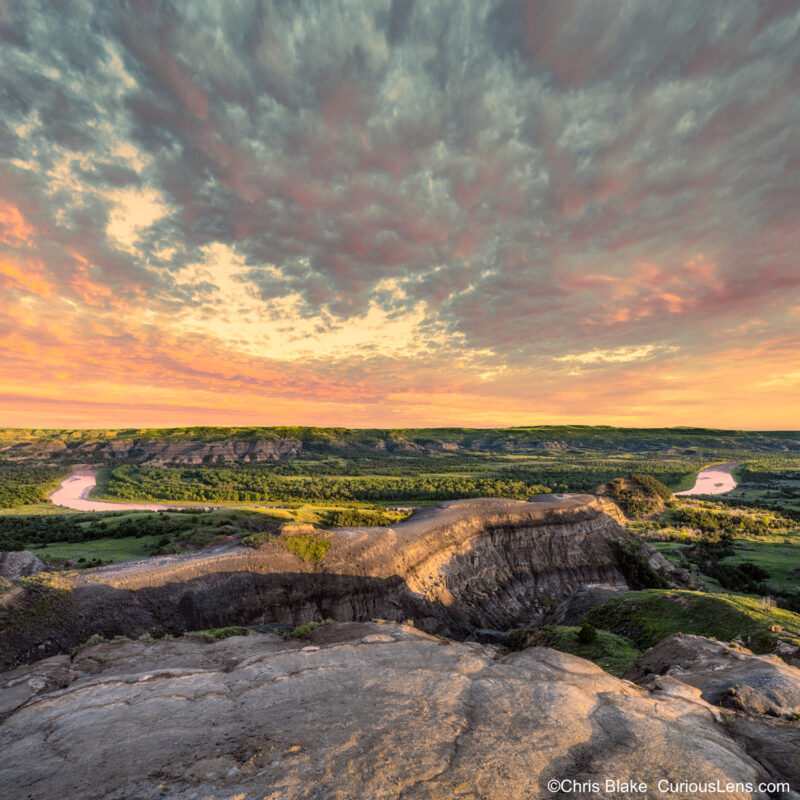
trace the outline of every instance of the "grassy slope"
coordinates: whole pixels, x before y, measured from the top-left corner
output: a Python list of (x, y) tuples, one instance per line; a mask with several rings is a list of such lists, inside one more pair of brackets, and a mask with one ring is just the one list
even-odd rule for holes
[(672, 542), (650, 541), (649, 544), (671, 562), (677, 566), (683, 566), (682, 561), (678, 555), (678, 551), (686, 546), (679, 542)]
[(106, 538), (83, 542), (60, 542), (47, 545), (34, 551), (37, 556), (45, 560), (49, 557), (54, 558), (67, 558), (76, 562), (82, 557), (89, 561), (98, 558), (105, 562), (116, 561), (148, 555), (148, 549), (160, 538), (155, 536), (142, 537)]
[(582, 644), (577, 641), (579, 627), (561, 626), (553, 626), (542, 630), (536, 637), (535, 644), (570, 653), (594, 662), (611, 674), (618, 676), (634, 663), (641, 652), (629, 639), (604, 631), (598, 631), (597, 639), (592, 644)]
[[(585, 618), (597, 627), (628, 638), (637, 646), (644, 649), (675, 633), (697, 634), (727, 641), (739, 635), (754, 652), (769, 652), (780, 639), (800, 646), (800, 615), (781, 609), (763, 609), (760, 597), (727, 593), (707, 594), (698, 592), (663, 590), (643, 590), (610, 600), (591, 610)], [(771, 632), (769, 627), (777, 623), (783, 627), (783, 631)]]
[[(752, 562), (765, 569), (771, 574), (766, 583), (776, 585), (781, 591), (794, 592), (800, 590), (800, 580), (797, 576), (800, 565), (800, 531), (780, 537), (775, 537), (770, 541), (766, 541), (762, 538), (740, 538), (735, 540), (735, 554), (722, 559), (722, 564), (738, 564), (745, 561)], [(789, 577), (792, 573), (796, 577)]]
[(30, 516), (67, 514), (77, 514), (81, 512), (54, 505), (48, 501), (44, 503), (30, 504), (8, 508), (0, 508), (0, 516), (17, 516), (21, 515)]

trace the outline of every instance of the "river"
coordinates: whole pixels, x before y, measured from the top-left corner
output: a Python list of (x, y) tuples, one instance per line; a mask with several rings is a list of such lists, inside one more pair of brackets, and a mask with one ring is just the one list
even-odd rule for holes
[(710, 466), (700, 471), (697, 476), (694, 485), (691, 489), (675, 493), (676, 496), (709, 495), (724, 494), (736, 488), (737, 484), (731, 473), (732, 468), (736, 466), (735, 462)]
[[(88, 499), (88, 495), (96, 485), (96, 473), (91, 470), (78, 470), (62, 482), (59, 488), (49, 495), (49, 500), (56, 505), (80, 511), (152, 511), (187, 508), (189, 506), (176, 504), (132, 503), (122, 502), (118, 503), (99, 501)], [(208, 507), (204, 505), (197, 510)]]
[[(87, 497), (96, 484), (96, 473), (91, 470), (78, 470), (62, 482), (59, 488), (49, 495), (50, 501), (56, 505), (80, 511), (153, 511), (188, 508), (193, 506), (174, 504), (112, 502), (91, 500)], [(678, 496), (707, 495), (725, 494), (735, 488), (737, 484), (731, 473), (735, 463), (727, 463), (709, 467), (699, 472), (694, 485), (691, 489), (674, 493)], [(199, 510), (209, 506), (197, 506)]]

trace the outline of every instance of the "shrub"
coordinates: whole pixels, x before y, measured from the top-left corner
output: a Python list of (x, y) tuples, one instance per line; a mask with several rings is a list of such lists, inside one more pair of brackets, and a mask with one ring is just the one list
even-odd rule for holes
[(290, 632), (284, 634), (284, 638), (304, 638), (309, 636), (313, 630), (321, 626), (334, 624), (336, 620), (330, 619), (326, 619), (321, 622), (313, 621), (297, 626)]
[[(514, 629), (506, 632), (505, 645), (509, 651), (519, 651), (525, 649), (528, 645), (528, 641), (531, 631), (527, 629)], [(550, 630), (546, 627), (539, 630)]]
[(669, 583), (663, 575), (652, 568), (638, 551), (637, 545), (632, 541), (610, 540), (608, 544), (616, 559), (618, 567), (625, 578), (626, 582), (631, 589), (637, 590), (651, 588), (669, 588)]
[(586, 645), (594, 643), (597, 639), (598, 633), (594, 625), (588, 622), (584, 622), (577, 634), (576, 638), (579, 643)]
[(243, 538), (240, 542), (243, 546), (255, 547), (273, 540), (275, 537), (273, 533), (267, 532), (262, 532), (256, 533)]
[(346, 510), (328, 511), (323, 522), (330, 527), (382, 526), (390, 526), (409, 516), (411, 512), (403, 513), (396, 512), (364, 511), (355, 508)]
[(229, 626), (220, 628), (186, 632), (184, 636), (198, 639), (206, 642), (211, 643), (235, 636), (246, 636), (251, 633), (250, 629), (242, 626)]
[(638, 482), (643, 488), (646, 494), (659, 497), (666, 502), (671, 501), (674, 497), (672, 491), (665, 485), (650, 475), (636, 473), (629, 476), (630, 479)]
[(313, 534), (292, 534), (278, 537), (278, 540), (291, 552), (303, 560), (313, 563), (321, 561), (324, 557), (330, 545), (330, 540), (322, 536)]
[(671, 511), (672, 520), (678, 524), (699, 529), (708, 536), (718, 537), (724, 534), (728, 534), (732, 536), (757, 536), (768, 535), (777, 529), (783, 528), (783, 521), (769, 518), (764, 516), (758, 517), (746, 513), (736, 512), (717, 511), (706, 508), (684, 507)]

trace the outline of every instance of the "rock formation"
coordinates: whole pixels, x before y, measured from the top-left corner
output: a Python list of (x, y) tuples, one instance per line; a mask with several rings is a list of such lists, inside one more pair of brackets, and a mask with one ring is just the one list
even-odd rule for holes
[(647, 650), (639, 659), (635, 669), (625, 675), (638, 682), (648, 681), (648, 677), (667, 675), (677, 679), (700, 690), (704, 700), (717, 705), (722, 705), (753, 714), (764, 714), (777, 717), (800, 714), (800, 672), (775, 655), (756, 655), (742, 646), (734, 646), (700, 636), (676, 634)]
[(646, 651), (626, 676), (649, 688), (678, 694), (692, 689), (702, 701), (735, 710), (736, 714), (727, 714), (726, 725), (729, 734), (777, 780), (786, 781), (797, 791), (800, 787), (800, 670), (787, 664), (776, 655), (756, 655), (742, 646), (728, 644), (699, 636), (678, 634), (668, 638)]
[(27, 550), (19, 551), (0, 552), (0, 577), (4, 578), (13, 579), (23, 577), (28, 577), (39, 573), (44, 567), (43, 562), (33, 553)]
[(590, 610), (610, 599), (628, 591), (627, 584), (580, 584), (574, 592), (555, 609), (545, 620), (547, 625), (572, 626), (579, 624)]
[[(778, 659), (698, 636), (673, 636), (647, 651), (622, 681), (585, 660), (541, 646), (512, 653), (466, 639), (503, 640), (500, 631), (541, 623), (560, 600), (559, 621), (572, 621), (599, 599), (626, 589), (623, 579), (633, 560), (645, 571), (666, 568), (616, 521), (614, 506), (594, 495), (544, 495), (530, 501), (464, 500), (427, 508), (392, 528), (288, 529), (268, 536), (257, 549), (231, 545), (191, 555), (166, 556), (23, 581), (0, 596), (0, 654), (6, 667), (33, 662), (0, 676), (0, 797), (129, 800), (373, 798), (448, 800), (452, 798), (650, 797), (691, 798), (709, 795), (690, 784), (733, 785), (712, 794), (718, 797), (800, 800), (795, 792), (756, 787), (774, 780), (800, 787), (800, 673)], [(326, 617), (340, 621), (284, 637), (269, 631), (210, 643), (196, 634), (173, 638), (165, 635), (240, 623), (287, 629)], [(94, 635), (138, 637), (143, 639), (81, 644)], [(649, 788), (609, 788), (605, 781), (634, 781)]]
[[(543, 647), (506, 655), (482, 644), (446, 642), (405, 625), (348, 624), (319, 627), (308, 640), (285, 640), (271, 634), (234, 637), (211, 645), (192, 637), (154, 642), (110, 643), (80, 648), (73, 659), (62, 655), (0, 677), (0, 707), (5, 718), (0, 728), (0, 795), (31, 800), (198, 798), (297, 800), (316, 798), (408, 800), (636, 796), (690, 800), (700, 795), (690, 787), (658, 792), (659, 781), (737, 784), (715, 797), (767, 799), (767, 793), (738, 788), (770, 780), (770, 772), (740, 748), (703, 702), (613, 678), (591, 662)], [(605, 780), (645, 782), (648, 793), (605, 791)], [(560, 791), (549, 784), (564, 781), (587, 785), (583, 791)]]
[(392, 528), (347, 528), (315, 534), (328, 547), (321, 561), (307, 561), (290, 551), (283, 536), (274, 536), (257, 549), (229, 546), (217, 552), (157, 558), (61, 576), (57, 589), (33, 586), (0, 613), (2, 656), (5, 666), (69, 650), (95, 633), (135, 635), (158, 629), (174, 632), (235, 624), (283, 623), (294, 626), (316, 619), (333, 618), (341, 621), (414, 619), (426, 631), (465, 638), (477, 629), (505, 629), (538, 624), (557, 601), (562, 601), (583, 583), (624, 583), (617, 550), (608, 543), (625, 540), (631, 535), (607, 514), (608, 502), (590, 495), (540, 496), (531, 502), (490, 499), (454, 501), (420, 511)]

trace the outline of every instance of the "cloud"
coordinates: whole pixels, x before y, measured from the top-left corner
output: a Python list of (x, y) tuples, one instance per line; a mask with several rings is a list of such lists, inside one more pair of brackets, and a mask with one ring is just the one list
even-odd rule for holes
[(556, 358), (555, 361), (569, 362), (581, 364), (616, 363), (624, 363), (649, 359), (658, 354), (662, 355), (676, 352), (679, 348), (668, 346), (645, 345), (641, 346), (627, 346), (606, 350), (596, 349), (581, 353), (564, 355)]
[(107, 198), (113, 205), (105, 231), (125, 250), (135, 250), (134, 246), (138, 239), (141, 231), (150, 227), (153, 223), (167, 215), (169, 209), (163, 202), (158, 192), (151, 188), (141, 190), (133, 189), (116, 190), (108, 193)]
[[(631, 408), (646, 407), (650, 389), (630, 379), (624, 370), (664, 368), (680, 378), (693, 361), (715, 364), (724, 352), (778, 340), (796, 324), (800, 285), (796, 262), (800, 241), (795, 204), (800, 188), (800, 81), (800, 10), (790, 2), (669, 0), (631, 4), (620, 0), (488, 0), (484, 3), (337, 0), (309, 6), (145, 0), (110, 4), (7, 2), (0, 20), (0, 280), (14, 302), (16, 328), (2, 362), (39, 379), (35, 362), (61, 367), (56, 341), (84, 342), (136, 354), (135, 374), (168, 392), (186, 392), (179, 406), (194, 409), (191, 391), (257, 389), (273, 373), (288, 397), (320, 393), (364, 403), (363, 420), (380, 419), (367, 405), (384, 403), (386, 425), (411, 401), (424, 413), (440, 414), (449, 392), (457, 419), (485, 419), (497, 408), (509, 419), (582, 413), (569, 386), (605, 372), (630, 386)], [(658, 405), (662, 415), (691, 425), (697, 406), (687, 400), (681, 411)], [(105, 374), (88, 349), (77, 346), (75, 356)], [(50, 321), (39, 331), (21, 321), (33, 314)], [(161, 340), (198, 361), (168, 357)], [(549, 395), (533, 408), (527, 400), (547, 383)], [(688, 398), (666, 380), (663, 396)]]
[(29, 244), (31, 236), (34, 232), (33, 227), (26, 223), (24, 218), (19, 209), (12, 205), (8, 204), (0, 208), (0, 242), (6, 245), (17, 247)]

